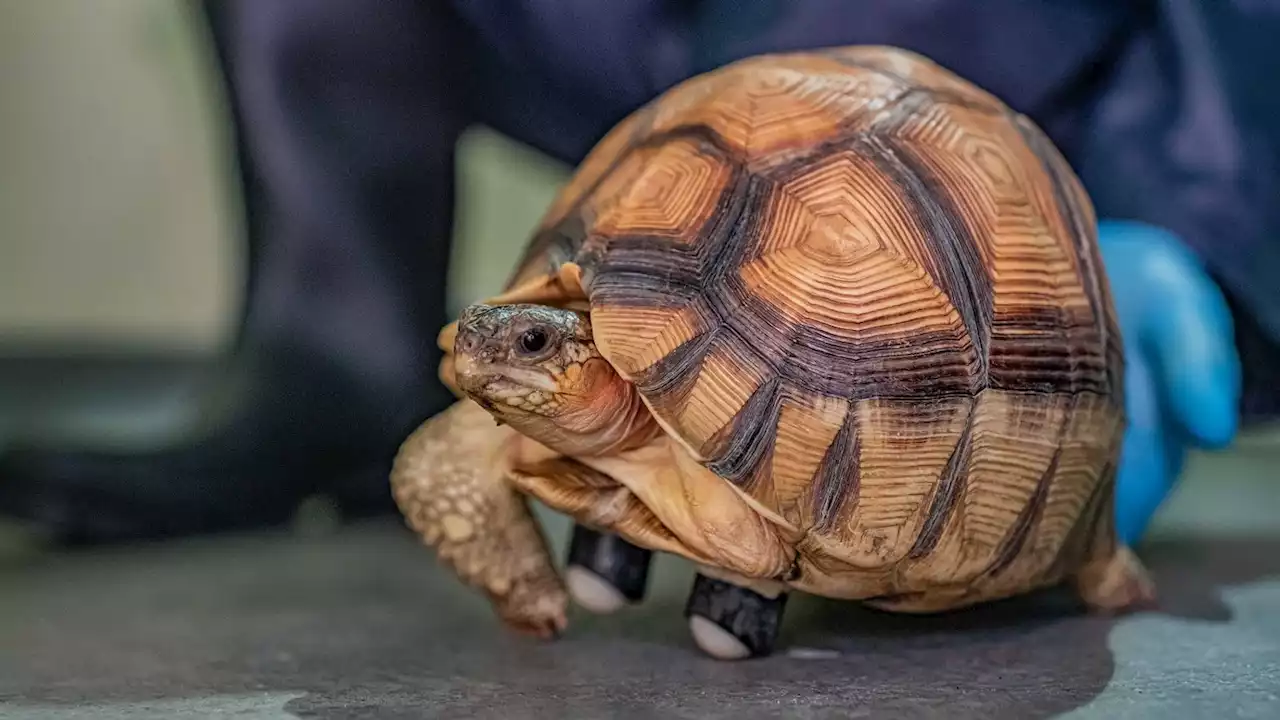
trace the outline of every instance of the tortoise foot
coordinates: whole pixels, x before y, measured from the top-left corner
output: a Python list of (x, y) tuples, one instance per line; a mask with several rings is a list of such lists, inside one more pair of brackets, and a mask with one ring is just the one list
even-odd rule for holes
[(615, 535), (595, 531), (575, 524), (568, 552), (566, 585), (576, 604), (593, 613), (604, 614), (615, 612), (625, 606), (642, 600), (646, 590), (652, 552), (627, 542)]
[(779, 631), (787, 595), (782, 593), (769, 597), (750, 589), (721, 580), (711, 578), (699, 573), (696, 577), (685, 611), (694, 643), (706, 654), (721, 660), (736, 660), (768, 656), (772, 653)]
[(1156, 605), (1157, 594), (1155, 584), (1147, 570), (1131, 549), (1120, 545), (1112, 556), (1091, 562), (1082, 569), (1076, 579), (1076, 586), (1083, 601), (1095, 612), (1109, 614), (1129, 612), (1152, 608)]

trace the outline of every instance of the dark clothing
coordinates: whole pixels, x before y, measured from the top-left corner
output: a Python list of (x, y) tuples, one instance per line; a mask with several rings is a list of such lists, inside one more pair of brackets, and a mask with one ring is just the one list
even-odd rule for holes
[(1280, 0), (474, 0), (205, 0), (234, 118), (248, 219), (249, 270), (242, 335), (217, 404), (231, 408), (200, 438), (155, 453), (105, 452), (72, 447), (12, 447), (0, 456), (0, 513), (34, 519), (69, 541), (104, 542), (281, 522), (307, 494), (325, 492), (351, 515), (393, 511), (386, 487), (387, 462), (413, 426), (452, 400), (437, 378), (436, 330), (447, 321), (445, 300), (453, 222), (455, 145), (465, 128), (481, 122), (568, 163), (576, 163), (613, 124), (672, 84), (750, 54), (849, 44), (893, 44), (923, 53), (991, 91), (1041, 124), (1080, 173), (1102, 217), (1143, 220), (1176, 231), (1203, 260), (1233, 303), (1243, 367), (1246, 417), (1280, 410), (1280, 112), (1280, 52)]
[(1142, 220), (1175, 231), (1196, 251), (1226, 292), (1235, 312), (1247, 417), (1280, 411), (1280, 95), (1275, 86), (1280, 70), (1280, 0), (378, 0), (205, 0), (234, 118), (248, 219), (249, 274), (242, 334), (217, 405), (232, 407), (205, 436), (156, 453), (105, 452), (59, 446), (10, 448), (0, 456), (0, 512), (36, 520), (66, 539), (96, 542), (281, 522), (308, 493), (324, 492), (350, 514), (393, 511), (386, 490), (387, 462), (411, 427), (452, 400), (437, 379), (436, 330), (447, 321), (445, 303), (453, 220), (455, 144), (466, 127), (481, 122), (570, 164), (578, 162), (611, 125), (683, 78), (752, 54), (849, 44), (893, 44), (923, 53), (994, 93), (1041, 124), (1080, 173), (1102, 217)]
[(443, 285), (453, 201), (453, 147), (462, 129), (480, 122), (573, 164), (619, 119), (671, 85), (694, 74), (755, 53), (846, 44), (891, 44), (921, 52), (991, 91), (1041, 124), (1082, 176), (1102, 217), (1138, 219), (1169, 228), (1186, 240), (1228, 292), (1241, 317), (1250, 407), (1271, 404), (1280, 391), (1265, 375), (1280, 345), (1280, 105), (1273, 83), (1280, 74), (1280, 54), (1269, 50), (1280, 38), (1280, 2), (1204, 0), (956, 0), (856, 2), (844, 0), (396, 0), (361, 4), (343, 0), (233, 0), (228, 44), (247, 151), (262, 178), (258, 245), (288, 265), (279, 275), (260, 271), (265, 317), (340, 350), (389, 381), (412, 387), (432, 384), (430, 376), (408, 384), (396, 367), (433, 368), (432, 332), (443, 319)]

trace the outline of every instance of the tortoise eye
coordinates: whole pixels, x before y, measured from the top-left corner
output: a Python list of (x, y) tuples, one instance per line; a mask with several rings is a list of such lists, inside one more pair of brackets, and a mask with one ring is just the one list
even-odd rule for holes
[(542, 351), (547, 347), (549, 339), (547, 333), (543, 330), (539, 328), (532, 328), (524, 332), (519, 339), (519, 348), (523, 353), (531, 355), (536, 354)]

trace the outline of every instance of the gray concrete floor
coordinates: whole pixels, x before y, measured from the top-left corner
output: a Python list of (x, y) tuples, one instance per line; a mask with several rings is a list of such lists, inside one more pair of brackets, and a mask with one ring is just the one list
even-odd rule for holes
[[(499, 627), (484, 602), (447, 577), (396, 522), (353, 527), (331, 533), (240, 536), (64, 555), (12, 558), (0, 568), (0, 718), (409, 718), (847, 718), (1280, 718), (1280, 455), (1265, 447), (1198, 459), (1141, 551), (1162, 586), (1161, 609), (1118, 620), (1082, 616), (1066, 595), (1051, 593), (937, 618), (901, 618), (811, 598), (797, 598), (788, 608), (782, 646), (773, 659), (723, 665), (698, 656), (686, 635), (680, 612), (692, 571), (671, 557), (658, 560), (647, 602), (611, 618), (574, 615), (566, 638), (546, 644), (514, 637)], [(550, 532), (562, 552), (568, 525), (547, 514)]]

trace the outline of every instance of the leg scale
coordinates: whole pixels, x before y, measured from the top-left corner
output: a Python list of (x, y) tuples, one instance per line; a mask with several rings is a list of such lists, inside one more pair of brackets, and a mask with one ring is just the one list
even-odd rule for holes
[(1157, 594), (1155, 585), (1149, 573), (1131, 549), (1125, 546), (1118, 546), (1112, 556), (1091, 562), (1083, 568), (1076, 579), (1077, 588), (1084, 602), (1094, 611), (1103, 614), (1116, 614), (1151, 609), (1157, 605)]

